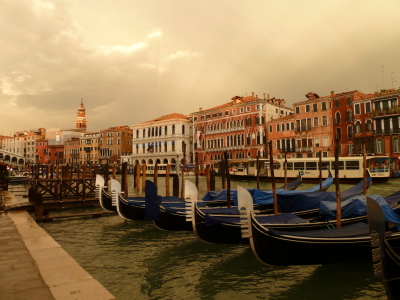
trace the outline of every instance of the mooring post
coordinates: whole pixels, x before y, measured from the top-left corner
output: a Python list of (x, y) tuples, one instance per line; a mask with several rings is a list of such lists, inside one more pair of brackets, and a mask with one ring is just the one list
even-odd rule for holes
[(215, 191), (216, 190), (215, 185), (216, 184), (215, 179), (216, 181), (215, 174), (215, 170), (212, 168), (210, 168), (210, 189), (211, 191)]
[(43, 204), (43, 199), (41, 194), (40, 193), (36, 193), (34, 196), (34, 202), (36, 218), (40, 220), (43, 219), (43, 213), (44, 209)]
[(169, 197), (170, 193), (170, 166), (168, 163), (166, 166), (165, 186), (166, 192), (166, 196)]
[(146, 191), (145, 190), (146, 173), (147, 167), (146, 169), (146, 164), (145, 162), (142, 166), (142, 192)]
[(180, 198), (179, 197), (179, 175), (177, 174), (173, 174), (173, 196)]

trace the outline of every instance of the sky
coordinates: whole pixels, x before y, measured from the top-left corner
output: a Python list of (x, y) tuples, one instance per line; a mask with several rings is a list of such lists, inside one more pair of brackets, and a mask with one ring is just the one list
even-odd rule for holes
[(173, 113), (188, 114), (229, 102), (233, 96), (250, 96), (252, 91), (261, 98), (264, 93), (276, 98), (284, 99), (290, 108), (293, 103), (306, 100), (305, 93), (314, 92), (321, 96), (355, 90), (367, 93), (400, 86), (400, 44), (399, 39), (400, 17), (400, 1), (396, 0), (288, 0), (284, 1), (260, 0), (13, 0), (2, 0), (0, 14), (0, 135), (10, 135), (17, 131), (45, 128), (74, 128), (78, 107), (83, 99), (89, 131), (93, 132), (115, 126), (132, 125)]

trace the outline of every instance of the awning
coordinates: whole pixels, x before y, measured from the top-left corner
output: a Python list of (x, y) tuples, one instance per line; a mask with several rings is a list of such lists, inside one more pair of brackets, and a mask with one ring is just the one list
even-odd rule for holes
[(375, 159), (374, 162), (392, 162), (396, 160), (398, 158), (378, 158), (380, 159)]

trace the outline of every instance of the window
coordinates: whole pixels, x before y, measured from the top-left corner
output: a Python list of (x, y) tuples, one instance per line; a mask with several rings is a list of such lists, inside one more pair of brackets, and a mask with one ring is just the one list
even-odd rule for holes
[(315, 147), (320, 147), (320, 140), (317, 136), (317, 139), (316, 137), (314, 141), (315, 143)]
[(371, 111), (371, 103), (370, 102), (366, 102), (365, 105), (365, 111), (366, 113), (370, 113)]
[(326, 136), (327, 137), (323, 137), (323, 147), (328, 147), (329, 146), (328, 137)]
[(318, 121), (318, 117), (314, 117), (314, 127), (318, 127), (319, 126)]
[(339, 112), (336, 112), (335, 117), (335, 123), (337, 124), (341, 124), (341, 117)]
[(321, 105), (321, 110), (323, 111), (327, 110), (326, 103), (327, 102), (322, 102)]
[(305, 110), (306, 112), (310, 112), (310, 105), (306, 105), (305, 108)]
[(342, 140), (340, 139), (342, 139), (342, 135), (341, 128), (336, 128), (336, 139)]
[(361, 127), (361, 123), (360, 121), (356, 121), (354, 131), (355, 129), (355, 134), (363, 133), (362, 132)]
[(351, 105), (351, 99), (352, 98), (348, 97), (346, 99), (346, 104), (347, 106)]
[(317, 112), (318, 111), (318, 107), (317, 103), (314, 103), (313, 106), (313, 112)]
[(347, 136), (349, 139), (353, 138), (353, 126), (348, 126), (347, 129)]
[(327, 120), (327, 116), (322, 116), (322, 124), (323, 126), (327, 126), (328, 124)]
[(366, 132), (371, 132), (373, 131), (372, 120), (367, 120), (365, 126)]
[(393, 137), (393, 153), (400, 153), (400, 139), (399, 137), (395, 137), (394, 139)]
[(381, 139), (377, 139), (376, 142), (376, 154), (383, 154), (384, 152), (383, 140)]
[(300, 114), (300, 107), (298, 106), (299, 107), (295, 107), (295, 110), (296, 114)]
[(244, 113), (244, 108), (240, 108), (240, 113)]
[(235, 108), (232, 112), (232, 114), (236, 114), (236, 110)]
[(340, 103), (339, 99), (335, 99), (335, 107), (340, 107)]
[(353, 155), (353, 144), (349, 144), (348, 146), (347, 144), (347, 154), (349, 155)]
[(355, 115), (360, 115), (361, 111), (360, 113), (360, 104), (355, 104)]
[(346, 113), (346, 122), (352, 122), (352, 118), (353, 120), (352, 116), (352, 112), (351, 110), (347, 110)]
[(246, 111), (249, 112), (251, 111), (251, 107), (246, 107)]

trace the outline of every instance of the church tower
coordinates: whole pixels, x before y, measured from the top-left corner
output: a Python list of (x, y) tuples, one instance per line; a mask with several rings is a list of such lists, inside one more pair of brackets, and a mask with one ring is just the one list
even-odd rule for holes
[(76, 122), (76, 128), (82, 130), (82, 131), (86, 131), (87, 125), (87, 121), (85, 115), (85, 111), (86, 109), (84, 108), (83, 99), (81, 101), (80, 107), (78, 108)]

